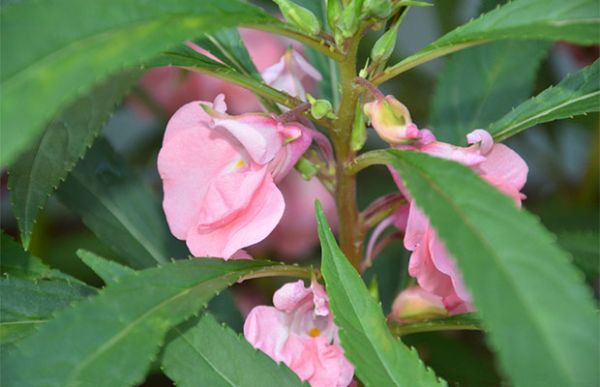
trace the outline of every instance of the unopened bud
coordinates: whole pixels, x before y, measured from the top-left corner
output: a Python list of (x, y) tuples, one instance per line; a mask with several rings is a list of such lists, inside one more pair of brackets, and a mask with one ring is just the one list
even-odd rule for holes
[(448, 315), (441, 298), (425, 290), (418, 286), (411, 286), (400, 293), (393, 303), (392, 307), (391, 318), (396, 321), (405, 322), (435, 318), (436, 317), (443, 317)]
[(371, 59), (376, 63), (385, 63), (389, 58), (393, 52), (395, 47), (398, 28), (400, 23), (397, 22), (378, 39), (372, 49), (371, 54)]
[(351, 136), (351, 147), (354, 152), (356, 152), (362, 149), (366, 141), (367, 137), (366, 127), (365, 122), (363, 110), (361, 107), (360, 103), (357, 103), (354, 122), (352, 131)]
[(375, 17), (383, 19), (388, 17), (391, 12), (391, 4), (390, 0), (364, 0), (363, 10), (366, 15)]
[(331, 31), (336, 31), (337, 27), (337, 23), (341, 15), (342, 11), (340, 0), (327, 0), (327, 20)]
[(310, 111), (312, 116), (317, 119), (321, 119), (321, 118), (325, 117), (333, 119), (337, 118), (333, 112), (332, 104), (328, 100), (320, 99), (316, 99), (310, 95), (307, 95), (308, 102), (310, 103), (311, 107)]
[(321, 24), (319, 20), (312, 12), (305, 8), (300, 6), (289, 0), (274, 0), (278, 5), (283, 15), (287, 21), (302, 31), (310, 35), (318, 35), (321, 30)]
[(373, 127), (381, 138), (385, 141), (391, 144), (404, 144), (412, 142), (419, 138), (420, 132), (416, 125), (412, 123), (409, 111), (405, 106), (392, 96), (389, 95), (385, 97), (378, 98), (374, 101), (364, 105), (364, 112), (371, 122)]
[(301, 175), (303, 179), (308, 181), (314, 177), (318, 173), (320, 168), (312, 162), (304, 157), (302, 157), (296, 162), (295, 168)]
[(350, 4), (342, 11), (341, 17), (337, 25), (343, 37), (347, 38), (351, 37), (357, 32), (359, 24), (362, 11), (363, 0), (351, 0)]

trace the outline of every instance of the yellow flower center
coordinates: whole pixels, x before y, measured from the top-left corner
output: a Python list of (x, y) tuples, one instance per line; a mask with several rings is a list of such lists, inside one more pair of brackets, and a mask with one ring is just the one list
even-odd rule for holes
[(318, 337), (320, 334), (321, 333), (319, 329), (315, 327), (313, 327), (307, 332), (309, 336), (314, 337)]

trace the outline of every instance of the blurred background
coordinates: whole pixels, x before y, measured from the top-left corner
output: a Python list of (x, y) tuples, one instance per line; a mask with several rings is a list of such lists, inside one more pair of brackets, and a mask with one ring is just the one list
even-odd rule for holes
[[(599, 126), (598, 113), (532, 128), (508, 140), (506, 144), (517, 151), (527, 162), (530, 169), (524, 207), (536, 215), (557, 237), (560, 244), (571, 253), (597, 295), (599, 286), (596, 276), (600, 246), (599, 236)], [(99, 180), (108, 186), (115, 184), (131, 194), (126, 198), (134, 208), (135, 196), (141, 188), (155, 196), (151, 211), (160, 211), (161, 185), (156, 169), (156, 160), (167, 119), (183, 103), (198, 99), (211, 100), (219, 93), (225, 92), (234, 113), (260, 108), (256, 101), (222, 82), (172, 69), (158, 69), (144, 75), (106, 125), (102, 134), (115, 150), (115, 159), (94, 168)], [(84, 248), (117, 261), (123, 261), (122, 251), (98, 232), (89, 216), (85, 197), (74, 197), (68, 190), (75, 183), (68, 179), (50, 199), (47, 208), (38, 216), (29, 250), (52, 266), (96, 286), (102, 286), (102, 281), (76, 257), (76, 249)], [(497, 385), (501, 383), (492, 356), (479, 332), (416, 333), (402, 338), (406, 343), (416, 346), (425, 361), (453, 385)], [(500, 100), (488, 104), (479, 121), (474, 120), (472, 129), (499, 118), (513, 106), (536, 94), (598, 58), (598, 47), (579, 47), (564, 43), (552, 45), (532, 42), (525, 52), (516, 45), (503, 59), (515, 62), (514, 71), (520, 71), (529, 59), (538, 56), (539, 68), (532, 88), (490, 80), (489, 87), (507, 89), (508, 102)], [(310, 187), (296, 176), (283, 189), (286, 200), (299, 201), (297, 212), (290, 214), (285, 228), (277, 230), (273, 237), (250, 251), (256, 257), (319, 265), (319, 254), (312, 218), (312, 201), (315, 196), (327, 201), (323, 187)], [(437, 0), (434, 7), (412, 7), (400, 28), (396, 50), (390, 62), (395, 63), (498, 2), (487, 0)], [(394, 95), (409, 108), (414, 122), (420, 127), (429, 127), (444, 140), (461, 141), (440, 136), (435, 129), (444, 125), (444, 107), (435, 104), (436, 83), (457, 71), (452, 56), (421, 65), (382, 86), (384, 93)], [(271, 294), (283, 283), (271, 278), (240, 285), (214, 299), (209, 307), (218, 318), (241, 332), (244, 316), (254, 304), (271, 304)], [(408, 255), (399, 240), (387, 245), (364, 275), (368, 284), (375, 278), (384, 311), (387, 315), (396, 295), (413, 281), (406, 275)], [(386, 168), (372, 168), (359, 175), (359, 202), (361, 210), (381, 195), (397, 191)], [(290, 41), (243, 32), (244, 40), (255, 43), (249, 49), (259, 70), (276, 63)], [(7, 172), (3, 171), (1, 179), (1, 222), (3, 231), (18, 240), (18, 228), (10, 206), (11, 194), (7, 187)], [(361, 45), (361, 64), (365, 62), (380, 32), (371, 32)], [(370, 130), (366, 150), (387, 146)], [(172, 240), (173, 248), (183, 259), (187, 254), (185, 244)], [(168, 382), (157, 375), (147, 385), (162, 385)], [(258, 1), (259, 5), (275, 12), (272, 2)], [(307, 88), (318, 95), (318, 86), (308, 83)], [(468, 92), (474, 85), (465, 84), (461, 92)]]

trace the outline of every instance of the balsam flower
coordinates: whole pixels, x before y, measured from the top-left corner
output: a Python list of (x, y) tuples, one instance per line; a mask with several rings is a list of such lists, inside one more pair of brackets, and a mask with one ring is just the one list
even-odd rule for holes
[(366, 116), (371, 122), (372, 126), (381, 138), (390, 144), (404, 144), (412, 142), (419, 138), (420, 133), (416, 125), (412, 122), (410, 114), (406, 106), (390, 95), (386, 96), (379, 96), (373, 101), (365, 104), (363, 108)]
[(283, 91), (292, 96), (300, 99), (306, 102), (306, 94), (305, 87), (313, 81), (320, 81), (322, 78), (321, 74), (299, 53), (294, 48), (289, 48), (278, 62), (262, 71), (261, 75), (265, 82), (272, 87), (278, 90)]
[(295, 372), (302, 380), (306, 380), (314, 387), (346, 387), (352, 382), (354, 369), (345, 357), (339, 342), (338, 333), (330, 311), (328, 298), (322, 286), (314, 281), (308, 289), (300, 279), (299, 281), (285, 285), (275, 292), (273, 299), (274, 307), (258, 306), (251, 311), (244, 324), (244, 336), (255, 348), (259, 349), (278, 362), (283, 362)]
[(158, 170), (163, 181), (164, 195), (163, 206), (171, 232), (178, 238), (186, 241), (188, 247), (194, 256), (209, 256), (231, 258), (238, 250), (256, 243), (267, 237), (281, 219), (285, 206), (283, 197), (275, 183), (285, 176), (310, 144), (311, 138), (308, 130), (298, 123), (282, 123), (270, 115), (257, 113), (232, 116), (225, 114), (226, 107), (223, 99), (220, 95), (213, 104), (201, 101), (191, 102), (180, 108), (168, 122), (158, 160)]

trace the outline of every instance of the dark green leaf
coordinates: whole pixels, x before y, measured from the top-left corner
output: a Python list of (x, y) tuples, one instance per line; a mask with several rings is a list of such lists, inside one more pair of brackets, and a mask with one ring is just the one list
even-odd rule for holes
[(549, 45), (544, 42), (503, 41), (471, 48), (455, 54), (446, 64), (438, 79), (432, 105), (430, 121), (436, 135), (442, 141), (458, 144), (466, 144), (465, 135), (476, 128), (484, 128), (530, 96), (539, 64), (546, 55)]
[(76, 167), (58, 191), (59, 198), (65, 205), (79, 214), (87, 226), (104, 242), (116, 252), (129, 264), (136, 269), (155, 265), (160, 262), (166, 262), (171, 258), (181, 258), (186, 256), (186, 248), (171, 236), (158, 199), (154, 193), (137, 177), (132, 174), (105, 140), (98, 140), (85, 157)]
[(107, 259), (85, 250), (78, 250), (77, 254), (85, 264), (93, 270), (107, 285), (118, 281), (123, 277), (135, 273), (135, 270), (128, 267)]
[(600, 276), (600, 237), (598, 231), (578, 231), (562, 232), (557, 234), (559, 244), (572, 255), (574, 263), (584, 272), (588, 280), (594, 280)]
[(51, 268), (45, 264), (38, 257), (32, 256), (25, 252), (22, 247), (9, 236), (1, 232), (0, 235), (1, 240), (0, 243), (0, 274), (9, 276), (35, 280), (47, 278), (60, 278), (71, 281), (72, 277)]
[(278, 386), (299, 386), (303, 385), (297, 376), (283, 364), (277, 364), (265, 354), (255, 349), (243, 338), (224, 325), (220, 325), (210, 314), (204, 314), (198, 323), (185, 331), (177, 327), (174, 331), (178, 336), (167, 347), (163, 356), (163, 371), (179, 386), (235, 386), (239, 387), (266, 386), (274, 385)]
[(326, 282), (331, 307), (345, 354), (355, 367), (356, 374), (366, 386), (434, 386), (445, 385), (445, 382), (439, 380), (432, 371), (426, 368), (421, 362), (416, 351), (410, 349), (393, 337), (388, 328), (380, 305), (371, 297), (367, 288), (357, 272), (351, 265), (338, 246), (319, 204), (317, 204), (317, 219), (322, 252), (322, 272)]
[(481, 16), (455, 29), (416, 53), (396, 64), (374, 79), (375, 83), (380, 83), (418, 65), (439, 57), (474, 45), (496, 40), (512, 39), (527, 40), (546, 40), (553, 41), (562, 40), (580, 44), (592, 44), (600, 42), (600, 36), (597, 32), (600, 24), (600, 8), (595, 0), (572, 0), (567, 2), (563, 0), (521, 0), (510, 2)]
[(46, 1), (23, 1), (3, 9), (0, 15), (2, 55), (1, 64), (1, 83), (3, 94), (1, 109), (1, 133), (3, 139), (0, 150), (2, 165), (10, 164), (19, 153), (32, 143), (46, 123), (60, 110), (94, 85), (122, 69), (140, 64), (168, 48), (206, 33), (241, 24), (281, 24), (278, 20), (244, 1), (236, 0), (205, 1), (189, 0), (155, 1), (135, 0), (50, 0)]
[(9, 188), (12, 192), (11, 197), (13, 211), (18, 222), (24, 247), (27, 248), (38, 211), (44, 207), (48, 198), (55, 190), (68, 173), (83, 156), (110, 116), (114, 108), (137, 78), (137, 72), (127, 72), (97, 88), (88, 95), (78, 100), (69, 107), (56, 119), (49, 124), (38, 143), (19, 158), (10, 171)]
[(579, 275), (570, 264), (567, 255), (557, 247), (554, 239), (533, 216), (516, 208), (514, 202), (486, 183), (471, 170), (457, 163), (414, 152), (389, 151), (391, 164), (400, 174), (416, 204), (423, 210), (450, 252), (456, 259), (482, 319), (491, 343), (497, 349), (501, 367), (517, 386), (550, 385), (571, 386), (596, 385), (600, 382), (597, 367), (599, 358), (598, 335), (598, 319), (590, 293)]
[(600, 110), (600, 59), (592, 64), (568, 76), (555, 86), (548, 88), (538, 95), (523, 103), (489, 126), (489, 131), (498, 142), (537, 124), (567, 118)]
[(127, 276), (103, 289), (98, 296), (79, 303), (45, 324), (34, 334), (20, 342), (16, 351), (10, 353), (3, 365), (2, 378), (6, 385), (23, 387), (36, 386), (128, 386), (141, 382), (157, 352), (167, 331), (200, 311), (215, 294), (244, 277), (255, 277), (281, 275), (306, 275), (306, 270), (265, 261), (246, 260), (226, 261), (219, 259), (204, 258), (185, 261), (180, 261), (149, 269)]

